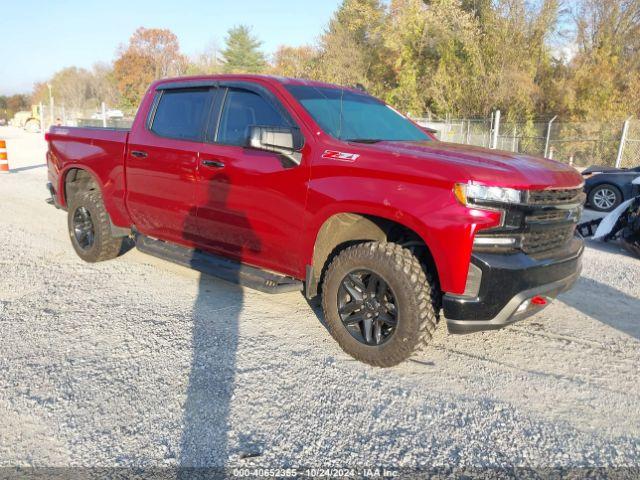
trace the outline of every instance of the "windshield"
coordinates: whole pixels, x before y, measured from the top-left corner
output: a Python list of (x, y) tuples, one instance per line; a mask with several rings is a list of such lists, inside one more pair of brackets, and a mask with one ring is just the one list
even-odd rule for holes
[(341, 140), (365, 142), (388, 141), (430, 141), (430, 137), (418, 127), (387, 105), (371, 96), (344, 89), (296, 85), (287, 85), (287, 89), (301, 104), (326, 133)]

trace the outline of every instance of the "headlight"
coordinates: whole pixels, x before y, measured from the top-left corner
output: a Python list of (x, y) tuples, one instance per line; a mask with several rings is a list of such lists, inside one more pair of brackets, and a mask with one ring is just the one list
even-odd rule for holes
[(492, 202), (510, 204), (517, 204), (522, 203), (523, 192), (515, 189), (482, 185), (471, 182), (466, 184), (456, 184), (454, 188), (454, 193), (457, 199), (461, 204), (465, 205), (475, 204), (479, 202)]

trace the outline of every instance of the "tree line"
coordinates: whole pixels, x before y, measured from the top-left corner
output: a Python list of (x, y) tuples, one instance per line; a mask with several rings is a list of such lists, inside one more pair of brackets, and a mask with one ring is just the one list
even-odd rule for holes
[(19, 94), (9, 96), (5, 95), (0, 95), (0, 120), (6, 121), (12, 118), (16, 112), (21, 111), (28, 110), (31, 104), (29, 95)]
[(177, 36), (169, 30), (139, 28), (119, 51), (113, 64), (99, 64), (90, 70), (72, 67), (57, 72), (49, 81), (35, 85), (31, 102), (48, 102), (48, 83), (52, 88), (57, 103), (72, 108), (97, 107), (101, 101), (126, 109), (135, 109), (149, 83), (158, 78), (188, 74), (236, 73), (249, 72), (308, 78), (352, 86), (358, 84), (402, 111), (417, 115), (486, 116), (498, 108), (510, 119), (522, 121), (556, 114), (573, 121), (610, 120), (640, 113), (640, 0), (343, 0), (316, 43), (302, 46), (281, 46), (270, 56), (263, 51), (261, 42), (246, 25), (228, 30), (222, 49), (213, 44), (192, 59), (182, 53)]

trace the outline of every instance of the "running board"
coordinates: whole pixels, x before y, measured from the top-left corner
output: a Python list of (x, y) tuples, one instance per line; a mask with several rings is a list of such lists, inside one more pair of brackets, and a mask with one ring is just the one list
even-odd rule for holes
[(239, 263), (216, 255), (148, 237), (137, 233), (135, 239), (136, 248), (144, 253), (188, 267), (209, 275), (217, 277), (227, 281), (249, 287), (263, 292), (272, 294), (303, 290), (303, 283), (293, 278)]

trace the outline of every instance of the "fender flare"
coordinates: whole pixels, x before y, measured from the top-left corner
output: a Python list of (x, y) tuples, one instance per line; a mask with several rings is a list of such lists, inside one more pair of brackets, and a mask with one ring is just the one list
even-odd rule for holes
[(61, 206), (66, 207), (68, 206), (67, 189), (67, 180), (72, 171), (81, 171), (89, 174), (93, 182), (100, 191), (101, 195), (104, 195), (102, 186), (98, 176), (93, 170), (85, 165), (81, 165), (71, 164), (63, 169), (59, 174), (58, 197)]
[[(85, 172), (96, 187), (100, 192), (101, 196), (104, 197), (103, 187), (96, 173), (91, 169), (85, 166), (71, 165), (61, 171), (59, 176), (60, 180), (59, 189), (58, 188), (59, 195), (58, 199), (60, 204), (63, 208), (68, 207), (67, 196), (67, 180), (70, 174), (73, 174), (73, 171), (80, 172)], [(107, 214), (110, 224), (112, 237), (128, 237), (131, 233), (131, 228), (120, 227), (114, 224), (109, 213), (106, 204), (104, 209), (107, 209)]]
[(331, 255), (335, 253), (337, 247), (360, 241), (386, 241), (389, 233), (392, 228), (399, 225), (418, 236), (430, 252), (430, 246), (421, 234), (405, 222), (399, 221), (386, 215), (367, 213), (356, 210), (333, 213), (324, 220), (318, 230), (314, 240), (313, 251), (310, 257), (311, 263), (306, 267), (305, 284), (305, 294), (309, 299), (317, 295), (319, 286), (325, 269), (329, 262)]

